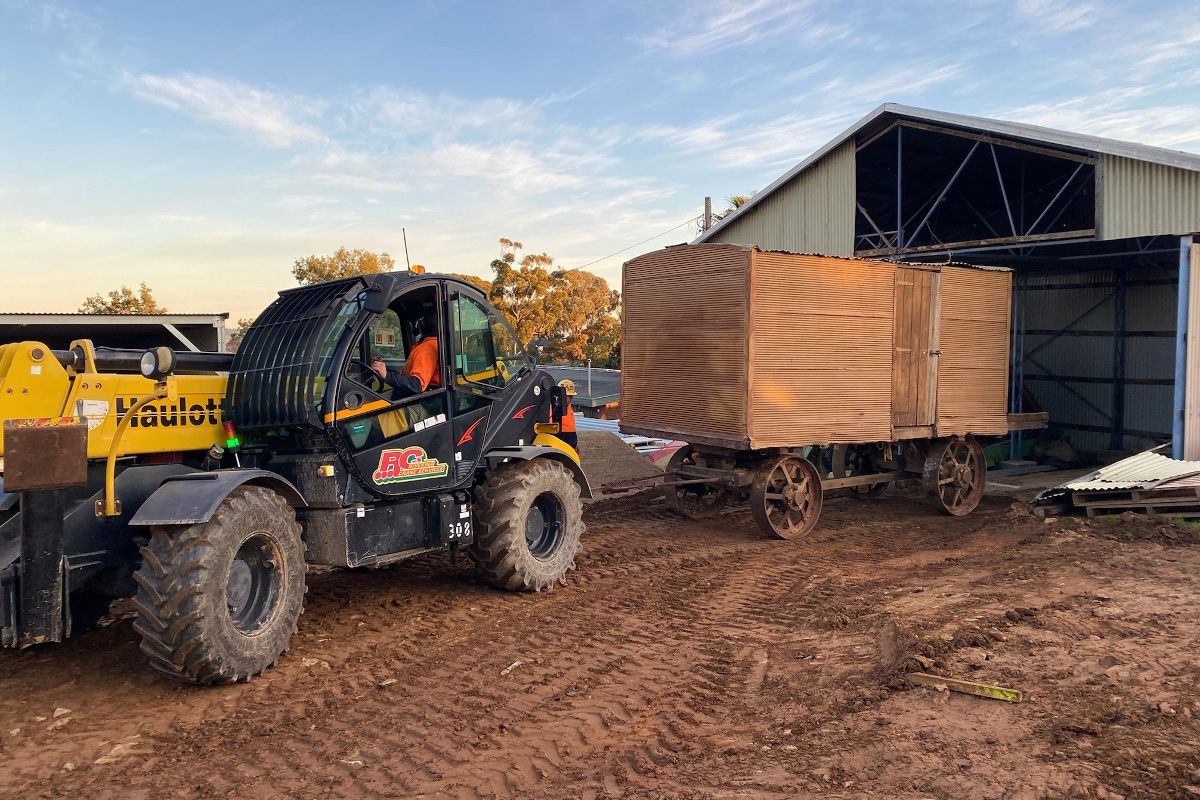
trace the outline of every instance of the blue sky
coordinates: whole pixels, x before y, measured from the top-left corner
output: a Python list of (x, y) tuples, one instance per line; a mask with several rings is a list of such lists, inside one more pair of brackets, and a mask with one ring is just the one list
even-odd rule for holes
[[(73, 310), (86, 294), (145, 280), (171, 311), (225, 311), (251, 317), (291, 281), (293, 259), (346, 246), (389, 251), (403, 262), (400, 228), (407, 227), (412, 259), (433, 269), (487, 274), (500, 236), (512, 237), (572, 268), (695, 218), (707, 193), (719, 199), (760, 187), (884, 101), (1023, 121), (1200, 152), (1200, 32), (1191, 3), (960, 0), (956, 2), (672, 2), (148, 3), (93, 6), (0, 0), (0, 310)], [(696, 229), (688, 226), (590, 268), (616, 284), (624, 257), (692, 237)]]

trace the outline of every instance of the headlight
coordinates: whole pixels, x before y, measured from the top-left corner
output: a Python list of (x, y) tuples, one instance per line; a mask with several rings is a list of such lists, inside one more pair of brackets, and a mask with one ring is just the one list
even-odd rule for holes
[(176, 360), (174, 351), (170, 347), (161, 346), (145, 351), (140, 360), (140, 372), (144, 377), (156, 380), (166, 377), (174, 370)]

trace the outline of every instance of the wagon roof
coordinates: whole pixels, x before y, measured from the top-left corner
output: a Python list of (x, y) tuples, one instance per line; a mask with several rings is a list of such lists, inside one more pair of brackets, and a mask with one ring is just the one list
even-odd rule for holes
[(1011, 268), (999, 266), (981, 265), (955, 261), (940, 261), (935, 264), (928, 262), (899, 262), (887, 259), (876, 259), (779, 250), (766, 250), (754, 245), (708, 242), (710, 243), (690, 244), (684, 243), (673, 245), (638, 256), (625, 263), (633, 263), (660, 252), (682, 248), (731, 248), (748, 252), (752, 250), (762, 253), (774, 253), (787, 255), (817, 257), (825, 259), (848, 261), (872, 261), (891, 264), (902, 263), (911, 265), (920, 264), (928, 266), (948, 266), (998, 272), (1012, 272)]

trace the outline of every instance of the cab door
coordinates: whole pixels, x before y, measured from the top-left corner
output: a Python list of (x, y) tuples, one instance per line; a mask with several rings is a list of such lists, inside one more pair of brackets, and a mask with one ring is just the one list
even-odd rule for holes
[[(389, 497), (448, 488), (455, 483), (447, 371), (448, 351), (441, 288), (433, 283), (409, 289), (393, 300), (387, 311), (370, 318), (349, 355), (339, 377), (338, 406), (330, 422), (347, 449), (360, 479), (369, 490)], [(375, 358), (387, 364), (389, 376), (400, 373), (420, 340), (421, 321), (429, 315), (437, 319), (438, 378), (423, 391), (411, 395), (384, 381), (370, 367)]]
[(533, 422), (533, 406), (527, 409), (509, 409), (505, 391), (530, 371), (531, 359), (520, 345), (515, 333), (504, 319), (479, 296), (467, 289), (450, 289), (450, 320), (453, 352), (452, 385), (453, 436), (455, 444), (454, 457), (464, 476), (469, 474), (481, 455), (486, 433), (509, 420), (512, 415), (523, 422)]
[(894, 296), (892, 423), (894, 428), (912, 428), (932, 425), (935, 419), (937, 387), (938, 336), (937, 299), (940, 274), (936, 268), (900, 266), (896, 269)]

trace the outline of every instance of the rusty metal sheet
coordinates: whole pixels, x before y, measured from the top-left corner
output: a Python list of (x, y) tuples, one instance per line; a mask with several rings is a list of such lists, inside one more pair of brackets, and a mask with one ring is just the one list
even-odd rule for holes
[(64, 418), (9, 420), (4, 421), (4, 486), (6, 491), (45, 490), (85, 485), (87, 481), (87, 426), (77, 418)]
[(1101, 491), (1151, 488), (1172, 480), (1200, 474), (1200, 461), (1185, 461), (1172, 459), (1152, 451), (1147, 451), (1109, 465), (1079, 479), (1065, 483), (1060, 488), (1076, 491)]

